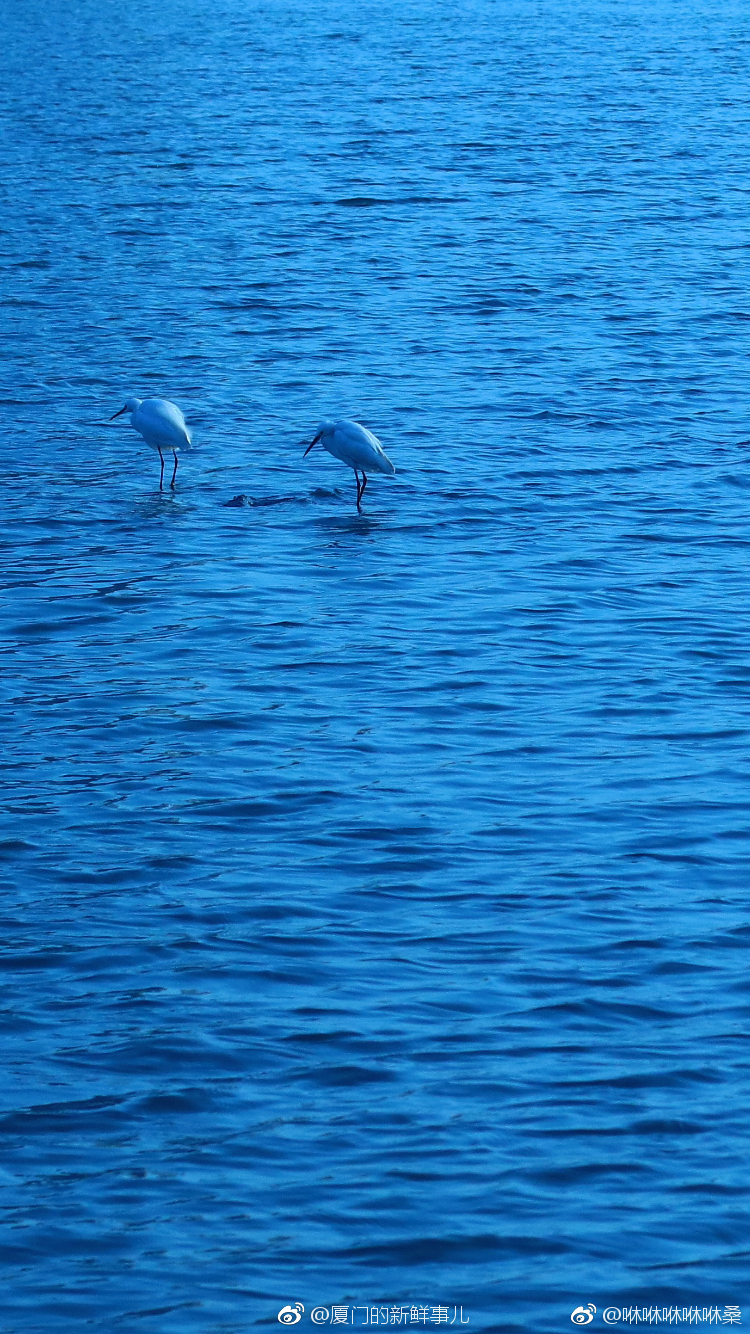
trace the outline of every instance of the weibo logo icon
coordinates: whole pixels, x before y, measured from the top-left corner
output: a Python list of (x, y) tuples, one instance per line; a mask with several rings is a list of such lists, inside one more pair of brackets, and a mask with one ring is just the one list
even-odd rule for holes
[(588, 1303), (586, 1307), (580, 1305), (571, 1313), (571, 1321), (575, 1324), (581, 1326), (590, 1324), (593, 1320), (593, 1316), (596, 1312), (596, 1308), (592, 1303)]
[(293, 1305), (289, 1304), (283, 1307), (278, 1314), (278, 1321), (286, 1325), (292, 1325), (298, 1323), (305, 1308), (302, 1303), (296, 1301)]

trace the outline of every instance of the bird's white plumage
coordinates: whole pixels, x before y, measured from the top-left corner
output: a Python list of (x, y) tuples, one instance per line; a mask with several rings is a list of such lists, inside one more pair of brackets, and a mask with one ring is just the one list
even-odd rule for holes
[(379, 440), (371, 431), (355, 421), (344, 419), (335, 422), (326, 420), (319, 425), (318, 432), (322, 446), (332, 455), (352, 468), (364, 471), (379, 471), (386, 474), (395, 474), (395, 467), (385, 453)]
[[(329, 454), (346, 464), (354, 470), (357, 486), (356, 502), (358, 510), (361, 514), (361, 499), (367, 484), (367, 471), (379, 471), (386, 474), (395, 474), (395, 467), (385, 453), (377, 437), (361, 424), (347, 419), (343, 419), (335, 422), (326, 420), (321, 423), (313, 440), (306, 450), (306, 455), (319, 440)], [(363, 475), (360, 483), (360, 470)]]
[(131, 396), (126, 403), (110, 420), (114, 420), (126, 412), (130, 413), (130, 422), (149, 446), (159, 453), (161, 466), (159, 486), (163, 490), (164, 459), (162, 451), (171, 451), (174, 459), (174, 468), (170, 485), (174, 489), (178, 463), (178, 452), (191, 446), (191, 437), (181, 410), (172, 402), (157, 398), (142, 400)]
[(182, 411), (172, 402), (157, 398), (142, 400), (135, 398), (129, 398), (125, 406), (130, 413), (130, 423), (153, 450), (171, 451), (189, 448), (191, 444), (191, 438)]

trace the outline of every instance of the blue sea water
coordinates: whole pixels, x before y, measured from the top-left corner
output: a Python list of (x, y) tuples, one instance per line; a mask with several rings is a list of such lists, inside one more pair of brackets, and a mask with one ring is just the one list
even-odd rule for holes
[[(750, 848), (750, 457), (748, 450), (750, 14), (734, 0), (466, 0), (318, 0), (2, 1), (0, 181), (2, 522), (2, 1082), (3, 1334), (217, 1334), (271, 1324), (285, 1303), (325, 1306), (424, 1305), (475, 1331), (566, 1330), (578, 1304), (627, 1309), (724, 1309), (748, 1298), (748, 855)], [(115, 413), (130, 393), (175, 399), (195, 432), (174, 491), (158, 492), (158, 459)], [(377, 431), (399, 474), (372, 478), (358, 517), (352, 473), (318, 449), (301, 459), (320, 417), (345, 415)]]

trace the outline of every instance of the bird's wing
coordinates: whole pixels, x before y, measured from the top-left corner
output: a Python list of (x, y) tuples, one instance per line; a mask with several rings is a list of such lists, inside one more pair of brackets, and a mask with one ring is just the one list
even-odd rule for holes
[(378, 438), (370, 431), (365, 427), (357, 423), (353, 423), (365, 439), (369, 448), (373, 451), (375, 457), (370, 459), (370, 467), (374, 466), (384, 473), (395, 473), (395, 468), (391, 461), (386, 454)]
[(144, 425), (148, 425), (155, 434), (162, 437), (165, 443), (170, 444), (177, 438), (182, 437), (186, 445), (190, 445), (191, 437), (181, 410), (174, 404), (166, 400), (158, 399), (143, 400), (138, 412), (139, 416)]
[(368, 470), (374, 469), (387, 473), (395, 472), (394, 467), (386, 456), (378, 439), (373, 433), (359, 423), (344, 419), (336, 423), (332, 436), (331, 443), (326, 445), (330, 452), (350, 466)]

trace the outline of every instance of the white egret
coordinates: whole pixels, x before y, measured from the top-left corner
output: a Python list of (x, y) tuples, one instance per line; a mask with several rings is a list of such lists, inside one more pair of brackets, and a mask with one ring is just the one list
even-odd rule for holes
[[(354, 469), (357, 487), (357, 510), (361, 513), (361, 499), (368, 481), (365, 469), (376, 470), (389, 475), (395, 473), (395, 467), (385, 453), (377, 437), (359, 423), (345, 419), (334, 422), (327, 419), (321, 423), (315, 437), (305, 451), (304, 458), (317, 442), (321, 441), (323, 448), (333, 456)], [(362, 472), (361, 484), (358, 471)]]
[(160, 480), (160, 490), (163, 490), (164, 458), (161, 450), (172, 450), (174, 457), (174, 468), (170, 486), (174, 489), (178, 463), (177, 450), (191, 446), (191, 437), (181, 410), (174, 403), (158, 398), (142, 399), (130, 397), (122, 409), (113, 415), (111, 421), (126, 412), (130, 412), (130, 423), (141, 435), (148, 445), (159, 453), (161, 465)]

